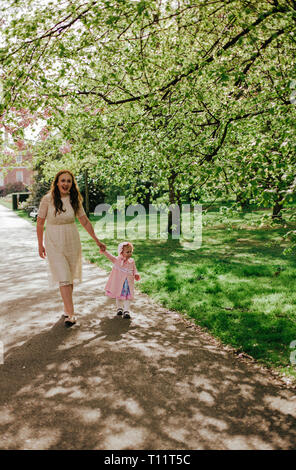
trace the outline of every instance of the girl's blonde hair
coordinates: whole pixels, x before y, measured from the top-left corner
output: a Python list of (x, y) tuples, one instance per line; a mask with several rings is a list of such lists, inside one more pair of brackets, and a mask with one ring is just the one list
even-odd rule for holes
[(125, 246), (130, 246), (133, 252), (134, 248), (134, 247), (132, 243), (130, 242), (123, 242), (118, 245), (118, 255), (120, 256), (122, 253)]

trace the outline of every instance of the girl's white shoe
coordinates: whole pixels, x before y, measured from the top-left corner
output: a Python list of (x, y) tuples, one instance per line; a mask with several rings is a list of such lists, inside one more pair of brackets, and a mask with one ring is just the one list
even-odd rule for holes
[(65, 316), (65, 318), (64, 322), (65, 326), (70, 327), (74, 325), (75, 323), (76, 325), (76, 318), (73, 314), (72, 316)]

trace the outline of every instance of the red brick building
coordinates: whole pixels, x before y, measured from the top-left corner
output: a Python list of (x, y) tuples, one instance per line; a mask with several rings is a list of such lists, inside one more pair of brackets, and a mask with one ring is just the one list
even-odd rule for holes
[[(7, 164), (2, 167), (0, 165), (0, 189), (3, 189), (6, 185), (10, 184), (21, 183), (26, 186), (31, 185), (33, 181), (33, 172), (30, 165), (32, 158), (31, 152), (25, 150), (25, 146), (23, 150), (22, 147), (16, 154), (16, 156)], [(15, 149), (12, 151), (10, 151), (10, 144), (15, 143), (9, 135), (7, 131), (5, 131), (4, 136), (4, 151), (8, 151), (8, 154), (14, 152), (15, 154)], [(8, 166), (14, 168), (7, 171), (6, 172), (5, 168)]]
[(32, 159), (31, 155), (20, 155), (22, 154), (16, 156), (15, 162), (11, 163), (16, 166), (7, 172), (2, 168), (0, 168), (0, 189), (2, 189), (8, 184), (21, 182), (26, 186), (32, 184), (33, 180), (33, 171), (27, 167), (28, 166), (24, 164)]
[(29, 161), (31, 161), (32, 157), (31, 154), (24, 155), (21, 153), (17, 155), (14, 162), (10, 163), (15, 167), (7, 172), (3, 169), (5, 168), (0, 168), (0, 189), (4, 187), (8, 184), (14, 183), (21, 182), (26, 186), (32, 184), (33, 180), (33, 171), (27, 166)]

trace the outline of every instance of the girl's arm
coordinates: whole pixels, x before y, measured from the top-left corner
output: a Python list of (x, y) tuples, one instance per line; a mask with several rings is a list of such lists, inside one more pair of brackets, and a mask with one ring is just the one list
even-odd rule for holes
[(118, 258), (107, 251), (108, 250), (102, 251), (100, 249), (100, 253), (101, 253), (107, 257), (112, 263), (116, 263), (115, 262), (117, 259)]
[(141, 279), (140, 275), (137, 270), (135, 262), (134, 263), (134, 276), (136, 281), (139, 281)]
[(93, 227), (91, 223), (86, 215), (82, 215), (84, 216), (78, 217), (79, 221), (81, 224), (93, 239), (103, 252), (106, 250), (106, 245), (99, 240), (95, 234)]

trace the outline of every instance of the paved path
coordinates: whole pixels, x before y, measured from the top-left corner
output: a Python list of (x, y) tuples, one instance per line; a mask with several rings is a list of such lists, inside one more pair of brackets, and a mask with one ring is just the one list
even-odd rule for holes
[(96, 266), (87, 263), (83, 265), (84, 282), (75, 289), (74, 297), (80, 321), (73, 329), (66, 329), (61, 318), (62, 306), (57, 289), (48, 289), (45, 262), (38, 257), (35, 230), (31, 224), (0, 205), (0, 302), (1, 339), (4, 344), (4, 363), (1, 367), (0, 413), (1, 449), (150, 449), (296, 449), (296, 392), (281, 387), (273, 381), (269, 373), (250, 363), (244, 363), (206, 334), (194, 328), (189, 328), (179, 315), (152, 304), (146, 295), (139, 294), (134, 304), (134, 314), (131, 321), (115, 317), (113, 302), (102, 294), (107, 275)]

